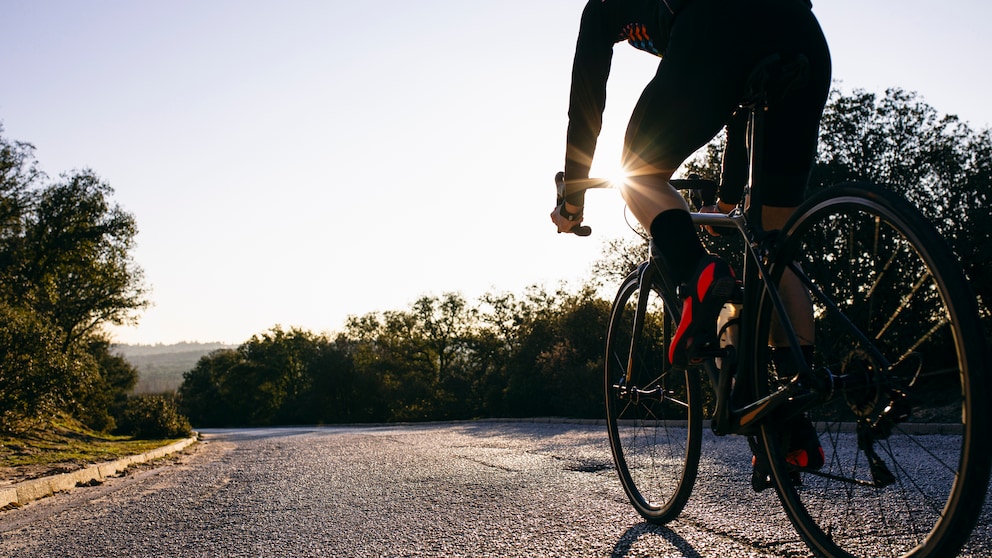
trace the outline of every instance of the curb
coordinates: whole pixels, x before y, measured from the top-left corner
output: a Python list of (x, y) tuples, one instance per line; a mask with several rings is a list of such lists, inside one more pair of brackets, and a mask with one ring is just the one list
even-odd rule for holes
[(19, 507), (31, 501), (54, 495), (59, 492), (66, 492), (78, 486), (98, 483), (106, 478), (115, 476), (132, 465), (153, 461), (184, 449), (197, 441), (198, 437), (194, 436), (138, 455), (125, 457), (120, 459), (96, 464), (79, 470), (21, 482), (0, 489), (0, 511), (9, 507)]

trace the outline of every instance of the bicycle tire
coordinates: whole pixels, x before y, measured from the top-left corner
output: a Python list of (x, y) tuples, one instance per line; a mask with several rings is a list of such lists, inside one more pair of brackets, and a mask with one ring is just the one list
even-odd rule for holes
[[(772, 421), (762, 425), (762, 441), (780, 500), (796, 529), (813, 551), (822, 556), (898, 556), (918, 558), (956, 555), (965, 544), (981, 512), (989, 482), (990, 453), (990, 385), (987, 378), (988, 349), (977, 311), (977, 301), (955, 258), (932, 224), (902, 197), (872, 184), (847, 184), (825, 190), (802, 205), (785, 227), (770, 277), (778, 282), (788, 262), (802, 262), (799, 272), (809, 279), (815, 326), (813, 375), (823, 388), (831, 379), (836, 387), (804, 412), (815, 426), (826, 457), (823, 467), (816, 471), (799, 471), (783, 459), (789, 448)], [(756, 395), (769, 392), (784, 381), (762, 347), (755, 351)], [(762, 303), (756, 339), (768, 339), (771, 310)], [(874, 453), (884, 467), (872, 466)]]
[[(674, 321), (657, 289), (649, 289), (644, 326), (633, 345), (634, 318), (640, 293), (639, 275), (636, 271), (624, 281), (612, 307), (606, 344), (605, 385), (607, 420), (610, 442), (615, 464), (624, 490), (634, 508), (648, 523), (663, 524), (677, 517), (688, 501), (697, 475), (700, 454), (702, 415), (700, 378), (697, 371), (672, 368), (667, 361), (667, 341), (674, 330)], [(630, 359), (632, 346), (636, 354)], [(655, 395), (642, 395), (644, 391)]]

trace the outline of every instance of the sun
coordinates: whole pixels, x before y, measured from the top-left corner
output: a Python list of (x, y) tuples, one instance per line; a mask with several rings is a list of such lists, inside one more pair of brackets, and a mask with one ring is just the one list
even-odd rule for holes
[(598, 168), (595, 174), (596, 177), (609, 181), (612, 187), (618, 189), (624, 186), (627, 182), (630, 175), (620, 162), (618, 162), (612, 165), (609, 165)]

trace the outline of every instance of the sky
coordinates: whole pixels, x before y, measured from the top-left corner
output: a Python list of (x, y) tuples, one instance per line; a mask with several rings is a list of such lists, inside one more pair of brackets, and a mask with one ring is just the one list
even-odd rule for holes
[[(594, 236), (557, 235), (548, 215), (554, 206), (553, 177), (563, 162), (569, 75), (582, 0), (509, 0), (487, 3), (447, 0), (355, 2), (340, 0), (0, 0), (0, 52), (5, 53), (0, 81), (0, 122), (8, 139), (33, 143), (38, 163), (51, 179), (75, 169), (91, 169), (115, 190), (113, 200), (136, 217), (139, 231), (133, 257), (144, 272), (152, 307), (140, 313), (138, 326), (109, 329), (115, 342), (148, 344), (193, 341), (239, 344), (278, 325), (322, 332), (341, 331), (348, 316), (408, 308), (417, 298), (458, 292), (472, 302), (486, 292), (519, 293), (531, 285), (577, 284), (586, 279), (606, 240), (630, 234), (619, 193), (607, 190), (589, 193), (585, 214)], [(815, 0), (814, 8), (831, 46), (835, 79), (842, 90), (901, 88), (916, 92), (941, 113), (956, 115), (976, 129), (992, 126), (992, 72), (990, 67), (992, 3), (975, 0)], [(658, 60), (622, 44), (616, 46), (605, 123), (592, 174), (609, 177), (615, 172), (627, 118)]]

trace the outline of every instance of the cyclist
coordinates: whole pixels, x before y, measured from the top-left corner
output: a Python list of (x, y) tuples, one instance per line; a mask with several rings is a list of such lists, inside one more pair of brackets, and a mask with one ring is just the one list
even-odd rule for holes
[[(644, 89), (630, 119), (624, 143), (623, 162), (628, 178), (621, 192), (633, 216), (651, 233), (654, 257), (662, 258), (678, 283), (686, 286), (682, 320), (670, 347), (669, 360), (685, 366), (699, 350), (716, 339), (716, 316), (736, 285), (732, 268), (720, 259), (707, 253), (698, 237), (681, 194), (668, 183), (675, 171), (688, 157), (726, 127), (728, 144), (720, 184), (718, 206), (706, 210), (730, 211), (740, 200), (747, 175), (744, 119), (732, 117), (745, 94), (745, 82), (757, 63), (771, 54), (805, 57), (809, 63), (809, 77), (767, 112), (764, 140), (763, 227), (769, 230), (780, 228), (801, 202), (814, 159), (820, 118), (829, 92), (831, 67), (827, 43), (807, 0), (588, 0), (581, 17), (572, 71), (564, 175), (567, 195), (551, 216), (559, 232), (569, 232), (583, 220), (584, 191), (574, 186), (588, 177), (602, 123), (613, 46), (624, 39), (637, 48), (661, 57), (657, 72)], [(808, 420), (794, 428), (795, 465), (814, 467), (822, 463), (822, 451)], [(805, 293), (797, 286), (784, 288), (799, 337), (812, 341), (812, 318)], [(802, 348), (810, 356), (811, 345)]]

